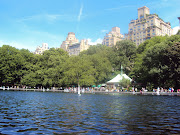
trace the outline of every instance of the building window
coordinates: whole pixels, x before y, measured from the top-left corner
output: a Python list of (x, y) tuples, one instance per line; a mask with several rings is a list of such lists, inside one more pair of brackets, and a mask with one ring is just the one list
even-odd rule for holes
[(141, 15), (140, 18), (141, 19), (145, 17)]

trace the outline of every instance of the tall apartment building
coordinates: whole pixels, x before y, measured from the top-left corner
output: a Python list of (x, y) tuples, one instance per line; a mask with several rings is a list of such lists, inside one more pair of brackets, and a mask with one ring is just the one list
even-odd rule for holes
[(71, 45), (78, 43), (79, 43), (79, 41), (77, 38), (76, 40), (75, 33), (71, 32), (69, 32), (67, 37), (65, 41), (62, 42), (61, 47), (63, 49), (66, 51), (68, 50), (68, 46)]
[(89, 47), (88, 42), (89, 41), (84, 39), (79, 42), (79, 40), (75, 37), (75, 33), (71, 32), (69, 32), (67, 37), (65, 41), (63, 41), (62, 45), (61, 43), (61, 48), (63, 49), (69, 53), (69, 55), (79, 55), (80, 52), (88, 49)]
[(102, 43), (102, 44), (107, 46), (112, 47), (117, 44), (116, 43), (116, 42), (121, 41), (124, 37), (120, 32), (120, 28), (118, 27), (114, 27), (113, 27), (111, 32), (110, 30), (110, 32), (106, 34), (106, 37), (105, 35)]
[(38, 46), (35, 51), (34, 54), (43, 54), (44, 51), (49, 50), (48, 45), (47, 43), (42, 43), (42, 47)]
[(125, 34), (125, 38), (131, 40), (135, 42), (137, 46), (146, 40), (152, 38), (150, 37), (159, 36), (163, 36), (167, 35), (169, 36), (173, 34), (173, 32), (171, 26), (169, 22), (165, 22), (156, 14), (150, 14), (150, 11), (148, 7), (144, 6), (140, 8), (138, 8), (138, 19), (134, 20), (131, 20), (130, 24), (129, 22), (129, 27), (128, 34)]

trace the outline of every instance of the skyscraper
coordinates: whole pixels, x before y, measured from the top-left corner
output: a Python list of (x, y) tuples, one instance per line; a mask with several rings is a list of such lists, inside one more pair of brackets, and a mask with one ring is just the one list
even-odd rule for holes
[(124, 37), (120, 32), (120, 28), (118, 27), (114, 27), (113, 27), (111, 32), (110, 30), (110, 32), (106, 34), (106, 37), (105, 35), (102, 43), (102, 44), (107, 46), (112, 47), (117, 44), (116, 43), (116, 42), (121, 41)]
[(167, 35), (169, 36), (173, 34), (171, 26), (169, 22), (165, 22), (156, 14), (150, 14), (150, 11), (148, 7), (144, 6), (140, 8), (138, 8), (138, 18), (135, 20), (131, 20), (130, 24), (129, 22), (129, 27), (128, 34), (125, 34), (125, 38), (133, 41), (138, 45), (145, 41), (146, 40), (151, 38), (155, 36), (163, 36)]
[(34, 54), (43, 54), (44, 51), (49, 50), (48, 45), (47, 43), (42, 43), (42, 47), (38, 46), (35, 51)]
[(61, 43), (61, 48), (63, 49), (69, 53), (69, 55), (79, 55), (80, 52), (88, 49), (89, 47), (88, 42), (89, 41), (84, 39), (79, 42), (79, 40), (75, 37), (75, 33), (71, 32), (69, 32), (67, 37), (65, 41), (63, 41), (62, 45)]

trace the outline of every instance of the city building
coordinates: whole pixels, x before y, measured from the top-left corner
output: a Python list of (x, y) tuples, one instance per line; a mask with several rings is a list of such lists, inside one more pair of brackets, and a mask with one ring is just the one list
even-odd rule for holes
[(118, 27), (114, 27), (113, 27), (111, 32), (110, 30), (110, 32), (106, 34), (106, 37), (105, 35), (102, 43), (102, 44), (107, 46), (112, 47), (117, 44), (116, 43), (116, 42), (121, 41), (124, 37), (120, 32), (120, 28)]
[(88, 42), (89, 41), (84, 39), (79, 42), (79, 40), (75, 37), (75, 33), (71, 32), (69, 32), (67, 37), (65, 42), (64, 40), (62, 44), (61, 43), (61, 48), (68, 52), (70, 56), (71, 55), (79, 55), (79, 53), (83, 51), (88, 49), (89, 47)]
[(129, 27), (128, 34), (125, 34), (125, 38), (131, 40), (135, 42), (137, 46), (146, 40), (151, 38), (155, 36), (163, 36), (167, 35), (169, 36), (173, 34), (173, 32), (171, 26), (169, 22), (165, 22), (156, 14), (150, 14), (150, 11), (148, 7), (144, 6), (140, 8), (138, 8), (138, 19), (134, 20), (130, 20), (132, 21), (129, 23)]
[(75, 33), (71, 32), (69, 32), (67, 37), (65, 41), (62, 42), (61, 47), (63, 49), (66, 51), (68, 50), (68, 46), (71, 45), (78, 43), (79, 43), (79, 41), (77, 38), (76, 40)]
[(42, 43), (42, 47), (38, 46), (35, 51), (34, 54), (43, 54), (44, 51), (49, 50), (48, 45), (47, 43)]

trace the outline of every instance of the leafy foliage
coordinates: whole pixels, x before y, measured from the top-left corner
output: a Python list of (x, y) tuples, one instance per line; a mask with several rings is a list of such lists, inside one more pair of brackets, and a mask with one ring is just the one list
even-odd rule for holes
[[(91, 46), (88, 50), (81, 52), (79, 56), (69, 56), (68, 53), (61, 49), (52, 48), (49, 50), (44, 52), (43, 55), (36, 55), (24, 49), (19, 50), (15, 48), (8, 45), (3, 45), (0, 49), (0, 85), (7, 85), (11, 86), (16, 85), (22, 86), (23, 85), (35, 87), (50, 87), (57, 86), (55, 87), (76, 85), (87, 86), (96, 85), (107, 82), (109, 80), (120, 72), (121, 64), (124, 68), (124, 72), (132, 78), (136, 84), (150, 87), (172, 87), (179, 88), (180, 80), (180, 35), (177, 34), (170, 37), (166, 36), (162, 37), (155, 37), (147, 40), (137, 47), (134, 43), (128, 40), (124, 40), (119, 42), (113, 48), (102, 45)], [(127, 82), (123, 80), (123, 83), (121, 82), (124, 87), (127, 87)]]
[(113, 49), (114, 51), (114, 56), (113, 60), (114, 58), (113, 62), (115, 66), (115, 68), (114, 66), (115, 70), (120, 70), (122, 65), (125, 69), (125, 73), (127, 73), (128, 74), (131, 70), (133, 66), (135, 57), (136, 55), (136, 47), (135, 43), (129, 40), (122, 40), (124, 41), (120, 41), (116, 43), (116, 47), (115, 45)]
[(163, 87), (179, 87), (179, 83), (180, 69), (179, 64), (180, 66), (180, 58), (179, 51), (180, 53), (180, 48), (179, 43), (180, 45), (180, 36), (178, 35), (173, 35), (175, 36), (167, 37), (156, 37), (146, 41), (138, 47), (137, 52), (140, 52), (138, 53), (136, 58), (135, 65), (131, 73), (137, 81), (143, 83), (144, 86), (151, 85), (155, 86), (156, 87), (160, 86)]
[(130, 84), (131, 83), (129, 79), (125, 79), (124, 76), (121, 81), (119, 83), (120, 86), (123, 87), (127, 88)]
[(76, 57), (70, 57), (66, 63), (65, 63), (63, 71), (64, 76), (63, 81), (64, 83), (69, 85), (71, 84), (87, 86), (95, 84), (94, 83), (95, 79), (93, 75), (95, 71), (95, 70), (92, 65), (92, 63), (85, 57), (74, 56)]

